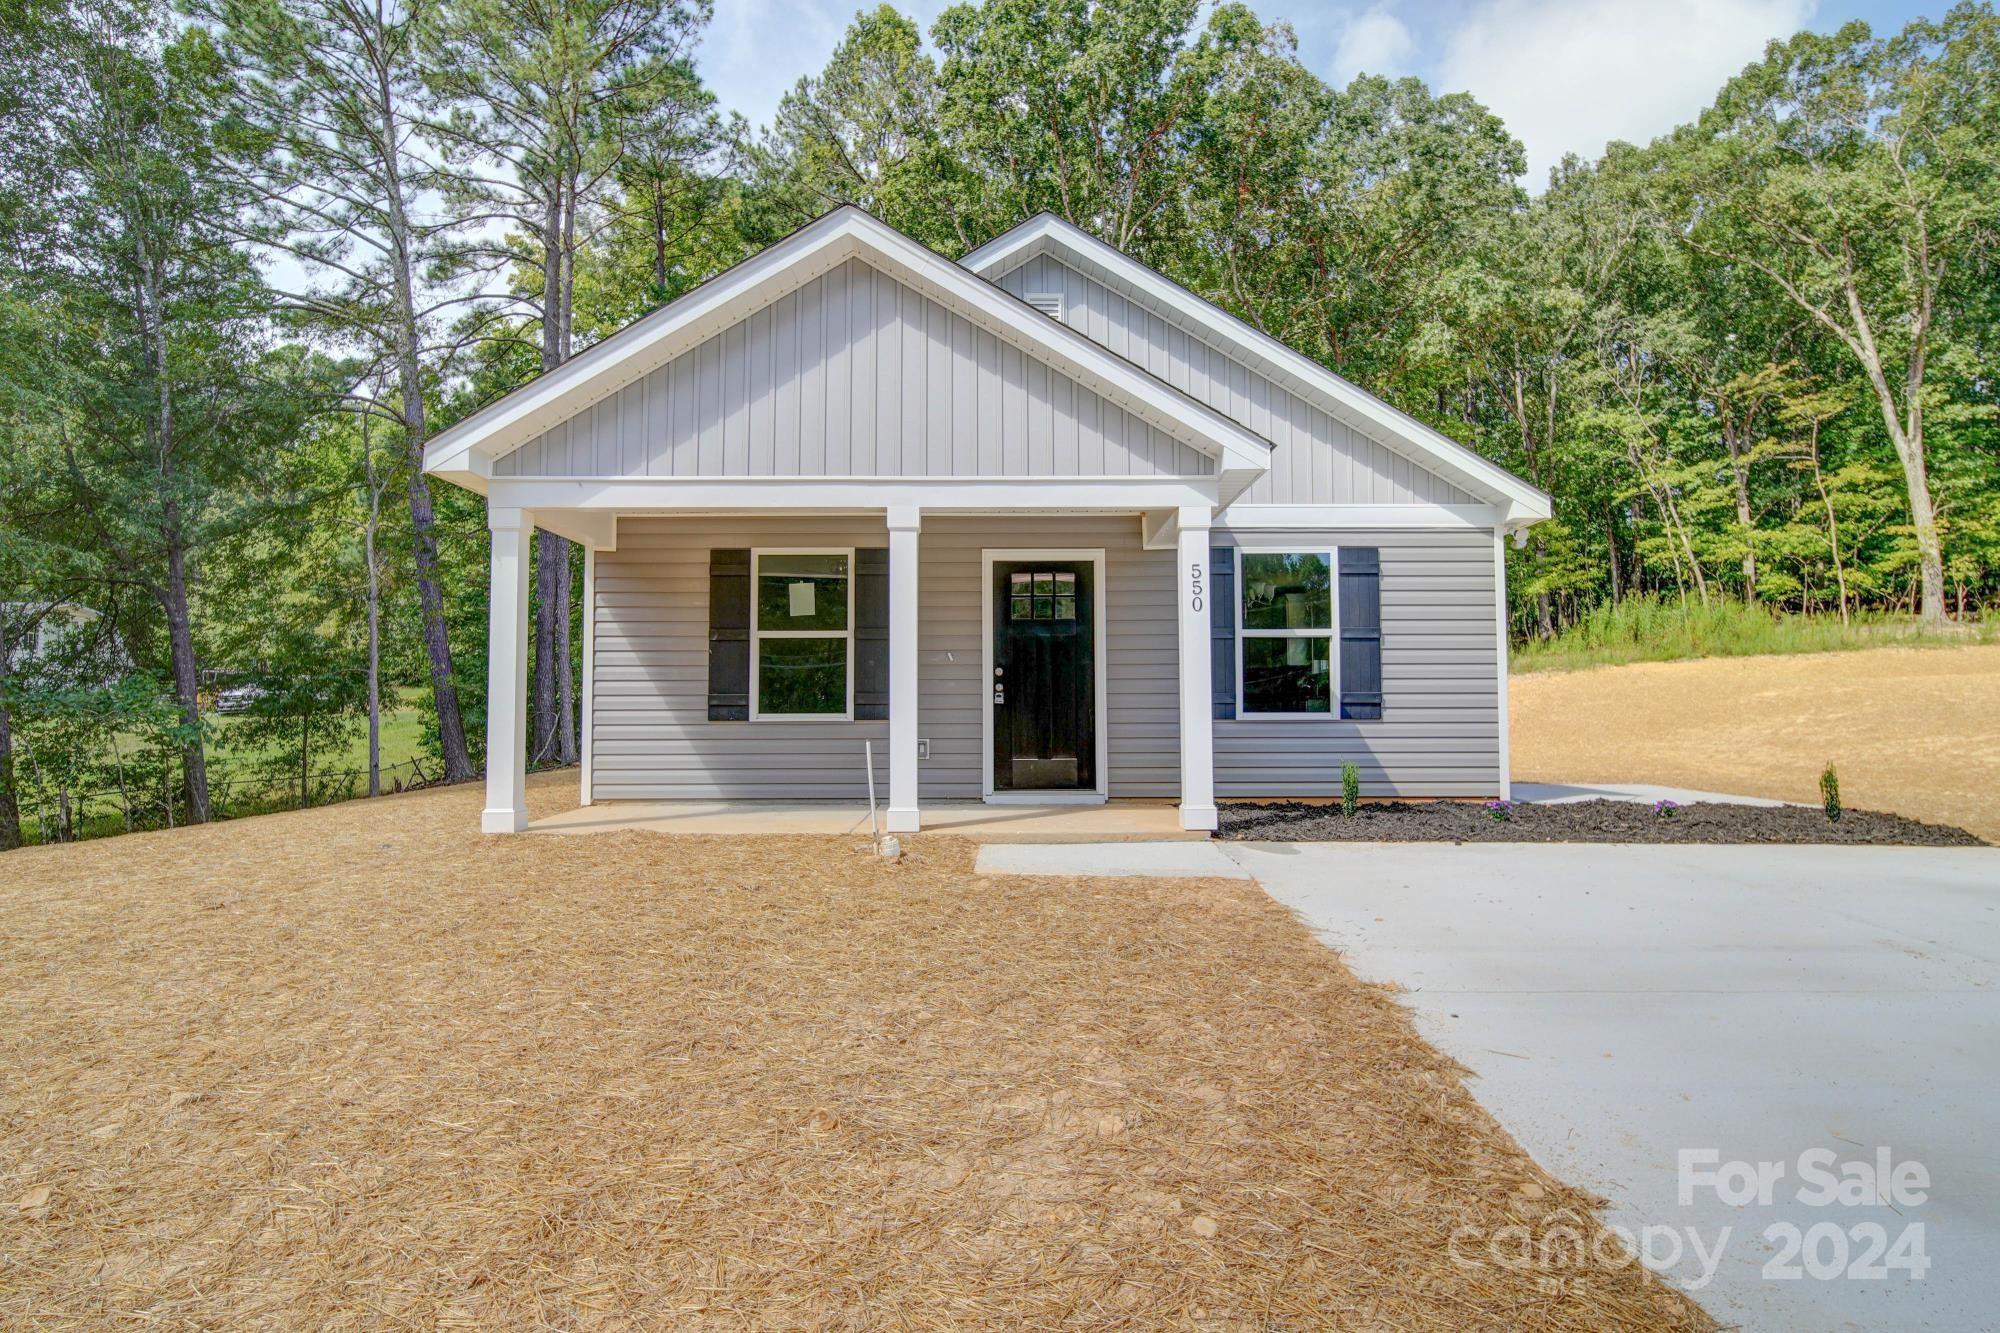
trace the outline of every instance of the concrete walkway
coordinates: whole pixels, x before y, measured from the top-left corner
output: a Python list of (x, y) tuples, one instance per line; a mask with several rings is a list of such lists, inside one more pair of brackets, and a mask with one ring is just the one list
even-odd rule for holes
[[(2000, 850), (1843, 847), (1225, 844), (1228, 852), (1329, 941), (1363, 977), (1401, 983), (1424, 1036), (1474, 1071), (1473, 1092), (1555, 1174), (1609, 1198), (1608, 1220), (1647, 1241), (1658, 1258), (1684, 1253), (1667, 1271), (1722, 1321), (1760, 1329), (1989, 1328), (2000, 1308), (2000, 882)], [(1880, 1151), (1928, 1172), (1922, 1202), (1815, 1206), (1799, 1155), (1826, 1149), (1828, 1170), (1874, 1168)], [(1701, 1172), (1737, 1162), (1782, 1164), (1768, 1202), (1733, 1207)], [(1892, 1247), (1914, 1223), (1930, 1268), (1919, 1281), (1876, 1246), (1872, 1223)], [(1681, 1150), (1713, 1153), (1690, 1164), (1690, 1202), (1682, 1203)], [(1870, 1260), (1885, 1261), (1883, 1277), (1846, 1276)], [(1719, 1256), (1706, 1284), (1694, 1245)], [(1788, 1253), (1787, 1233), (1805, 1238), (1804, 1253)], [(1768, 1261), (1797, 1277), (1766, 1276)]]

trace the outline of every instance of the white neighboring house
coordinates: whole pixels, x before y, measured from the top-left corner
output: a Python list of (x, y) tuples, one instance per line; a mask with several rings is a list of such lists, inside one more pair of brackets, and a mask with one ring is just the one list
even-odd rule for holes
[[(10, 632), (7, 671), (28, 676), (44, 665), (55, 663), (81, 646), (90, 627), (103, 619), (98, 611), (77, 603), (11, 603), (0, 603), (0, 616), (6, 616), (9, 631), (17, 631), (18, 626), (33, 621), (32, 628), (16, 640)], [(123, 650), (114, 642), (102, 648), (92, 662), (83, 665), (96, 675), (111, 676), (123, 665)]]
[(585, 546), (582, 800), (697, 798), (854, 799), (865, 792), (861, 742), (873, 740), (892, 830), (917, 830), (926, 803), (1177, 799), (1184, 828), (1214, 828), (1218, 798), (1334, 795), (1349, 761), (1371, 795), (1505, 796), (1508, 786), (1503, 540), (1551, 513), (1547, 495), (1071, 225), (1043, 214), (954, 263), (853, 207), (833, 212), (464, 420), (429, 443), (425, 471), (487, 496), (492, 549), (488, 765), (486, 831), (523, 829), (529, 534), (538, 525)]

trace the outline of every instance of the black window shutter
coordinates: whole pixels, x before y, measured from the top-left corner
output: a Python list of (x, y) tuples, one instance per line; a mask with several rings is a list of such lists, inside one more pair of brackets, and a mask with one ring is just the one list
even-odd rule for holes
[(1379, 551), (1372, 547), (1340, 547), (1338, 551), (1340, 667), (1340, 717), (1350, 719), (1380, 719), (1383, 715), (1381, 608)]
[(1236, 550), (1227, 546), (1210, 546), (1212, 717), (1218, 719), (1233, 719), (1236, 715), (1237, 677), (1236, 624)]
[(719, 549), (710, 551), (709, 590), (709, 679), (708, 716), (710, 720), (748, 721), (749, 710), (751, 583), (751, 552), (746, 549)]
[(889, 690), (889, 631), (888, 552), (886, 548), (857, 549), (854, 642), (854, 717), (859, 720), (885, 720), (888, 716)]

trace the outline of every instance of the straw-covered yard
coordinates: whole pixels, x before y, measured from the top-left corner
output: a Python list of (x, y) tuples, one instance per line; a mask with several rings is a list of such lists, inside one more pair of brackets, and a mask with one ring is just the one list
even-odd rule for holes
[[(1228, 882), (975, 879), (967, 844), (918, 837), (901, 865), (882, 866), (849, 839), (673, 839), (645, 833), (481, 839), (472, 788), (5, 855), (0, 873), (0, 1322), (13, 1324), (634, 1326), (1086, 1323), (1487, 1327), (1706, 1326), (1699, 1312), (1633, 1267), (1575, 1257), (1560, 1228), (1588, 1218), (1590, 1201), (1542, 1174), (1487, 1117), (1387, 995), (1361, 983), (1255, 887)], [(1487, 1236), (1557, 1240), (1559, 1280), (1491, 1260)], [(544, 809), (569, 798), (566, 782), (537, 788)]]

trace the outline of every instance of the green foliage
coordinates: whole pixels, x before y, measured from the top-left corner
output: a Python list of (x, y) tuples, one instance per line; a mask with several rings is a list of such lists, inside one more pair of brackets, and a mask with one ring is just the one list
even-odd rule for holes
[(1819, 780), (1819, 785), (1823, 809), (1829, 822), (1838, 822), (1843, 814), (1838, 779), (1834, 765), (1830, 763), (1823, 770)]
[(2000, 626), (1987, 621), (1943, 634), (1927, 631), (1914, 617), (1877, 613), (1860, 614), (1847, 626), (1828, 616), (1812, 617), (1729, 601), (1683, 606), (1677, 599), (1648, 596), (1595, 606), (1550, 640), (1531, 640), (1512, 649), (1510, 668), (1519, 673), (1707, 657), (1842, 651), (1889, 645), (1958, 645), (2000, 639)]
[(1343, 814), (1351, 817), (1357, 813), (1360, 801), (1361, 787), (1359, 771), (1357, 766), (1350, 761), (1342, 764), (1341, 777), (1341, 806)]

